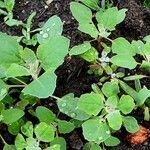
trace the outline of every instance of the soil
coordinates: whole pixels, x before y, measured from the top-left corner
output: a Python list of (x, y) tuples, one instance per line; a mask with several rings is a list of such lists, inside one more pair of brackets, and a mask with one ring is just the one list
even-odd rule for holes
[[(33, 28), (41, 26), (49, 17), (53, 15), (57, 15), (61, 18), (64, 23), (64, 28), (63, 35), (67, 37), (71, 40), (71, 46), (81, 43), (86, 40), (90, 39), (88, 36), (78, 31), (77, 27), (77, 23), (72, 16), (69, 8), (69, 4), (72, 0), (54, 0), (46, 9), (46, 3), (42, 0), (16, 0), (16, 6), (15, 4), (14, 14), (15, 18), (20, 20), (25, 21), (32, 11), (36, 11), (37, 13), (33, 23)], [(91, 90), (91, 84), (98, 82), (99, 78), (96, 76), (91, 76), (87, 74), (88, 64), (82, 60), (78, 58), (67, 59), (66, 57), (65, 63), (57, 69), (56, 73), (58, 76), (57, 87), (54, 95), (60, 96), (60, 97), (66, 94), (71, 92), (78, 96)], [(128, 10), (126, 18), (123, 23), (118, 26), (116, 31), (112, 34), (111, 38), (113, 39), (120, 36), (124, 37), (131, 41), (132, 39), (136, 40), (141, 39), (145, 36), (150, 34), (150, 10), (143, 6), (143, 2), (139, 0), (114, 0), (114, 4), (119, 8), (127, 8)], [(123, 128), (121, 132), (116, 135), (121, 139), (121, 143), (119, 146), (112, 148), (108, 148), (108, 150), (150, 150), (150, 140), (141, 145), (132, 145), (128, 143), (126, 139), (127, 134)], [(77, 130), (72, 133), (67, 135), (66, 139), (68, 143), (68, 150), (81, 150), (85, 142), (83, 139), (81, 130)], [(0, 31), (5, 32), (11, 35), (21, 35), (21, 28), (17, 27), (10, 28), (3, 23), (3, 20), (1, 16), (0, 21)], [(134, 114), (141, 124), (150, 129), (150, 125), (149, 122), (143, 122), (143, 116), (141, 111), (136, 111)], [(13, 141), (13, 136), (9, 135), (5, 126), (1, 126), (0, 129), (4, 137), (9, 144)], [(142, 83), (148, 87), (150, 87), (150, 80), (142, 80)], [(49, 107), (56, 104), (50, 104), (46, 99), (43, 103), (43, 105), (47, 105)], [(0, 149), (2, 149), (2, 145), (0, 142)]]

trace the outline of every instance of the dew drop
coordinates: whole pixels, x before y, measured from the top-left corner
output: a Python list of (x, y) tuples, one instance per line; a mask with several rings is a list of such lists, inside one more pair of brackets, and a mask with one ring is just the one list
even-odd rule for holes
[(41, 36), (44, 38), (48, 38), (49, 34), (48, 36), (48, 33), (45, 33)]
[(73, 118), (77, 115), (74, 113), (72, 113), (71, 116)]
[(40, 31), (40, 34), (44, 34), (44, 32), (42, 31)]
[(46, 31), (50, 31), (50, 28), (47, 28)]
[(106, 134), (110, 134), (110, 131), (106, 131)]
[(65, 107), (66, 105), (66, 103), (64, 103), (63, 102), (62, 107)]
[(99, 142), (100, 141), (104, 139), (101, 137), (98, 138)]
[(55, 26), (55, 23), (53, 23), (52, 26)]

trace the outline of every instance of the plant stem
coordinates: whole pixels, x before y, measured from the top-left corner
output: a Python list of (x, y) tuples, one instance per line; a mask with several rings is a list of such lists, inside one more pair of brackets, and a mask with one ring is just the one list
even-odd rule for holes
[(7, 12), (6, 12), (1, 9), (0, 10), (0, 14), (6, 15), (7, 17)]
[(56, 96), (51, 95), (50, 97), (56, 99), (57, 100), (59, 100), (62, 99)]
[(106, 39), (112, 43), (114, 41), (112, 40), (111, 39), (107, 37)]
[(0, 133), (0, 137), (3, 143), (3, 144), (7, 145), (6, 141), (4, 139)]
[(27, 85), (25, 82), (15, 77), (13, 78), (24, 85)]
[(18, 88), (23, 87), (23, 88), (27, 85), (9, 85), (9, 88)]

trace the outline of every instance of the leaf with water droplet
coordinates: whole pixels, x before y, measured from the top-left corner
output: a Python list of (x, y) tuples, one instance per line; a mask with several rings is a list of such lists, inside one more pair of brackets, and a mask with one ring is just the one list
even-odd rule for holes
[[(78, 98), (74, 98), (74, 95), (70, 94), (67, 95), (61, 98), (61, 100), (58, 100), (57, 104), (58, 106), (60, 111), (65, 114), (71, 117), (72, 118), (79, 120), (85, 120), (89, 118), (90, 116), (81, 110), (77, 107), (78, 105)], [(66, 104), (64, 107), (64, 103)], [(63, 104), (63, 108), (62, 106)]]
[(41, 29), (43, 30), (38, 34), (37, 38), (38, 36), (38, 41), (40, 44), (44, 43), (50, 39), (52, 37), (61, 36), (63, 29), (63, 24), (61, 20), (58, 16), (55, 15), (53, 16), (47, 20), (47, 21)]

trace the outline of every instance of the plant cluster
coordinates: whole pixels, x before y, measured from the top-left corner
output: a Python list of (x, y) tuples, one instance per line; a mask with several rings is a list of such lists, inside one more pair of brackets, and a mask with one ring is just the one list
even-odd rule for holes
[[(150, 78), (143, 74), (138, 75), (126, 76), (125, 70), (129, 71), (133, 69), (140, 68), (148, 72), (150, 71), (150, 36), (146, 36), (143, 40), (133, 41), (129, 42), (126, 38), (120, 37), (114, 39), (110, 39), (110, 35), (125, 18), (127, 9), (118, 10), (118, 8), (111, 5), (108, 1), (90, 0), (80, 0), (77, 2), (70, 2), (70, 9), (72, 14), (77, 21), (79, 25), (78, 29), (83, 32), (91, 36), (92, 40), (83, 43), (70, 48), (70, 41), (62, 35), (63, 29), (63, 23), (59, 17), (55, 15), (49, 18), (43, 26), (36, 29), (32, 29), (32, 22), (36, 12), (32, 13), (27, 20), (26, 23), (13, 19), (13, 9), (15, 2), (14, 0), (5, 0), (0, 2), (0, 15), (3, 15), (5, 23), (10, 26), (18, 25), (22, 27), (22, 37), (11, 36), (4, 33), (0, 32), (0, 116), (0, 122), (6, 126), (9, 132), (16, 137), (13, 145), (9, 145), (1, 134), (0, 137), (4, 144), (4, 150), (42, 150), (67, 150), (67, 144), (62, 135), (67, 134), (78, 128), (82, 128), (83, 135), (87, 142), (84, 146), (82, 150), (98, 150), (105, 149), (105, 146), (117, 146), (121, 141), (113, 134), (122, 128), (126, 128), (127, 132), (134, 133), (139, 130), (139, 125), (137, 120), (132, 116), (132, 112), (139, 108), (143, 110), (145, 120), (150, 121), (150, 90), (141, 84), (140, 80), (144, 78)], [(92, 83), (92, 92), (83, 94), (79, 97), (75, 97), (73, 93), (69, 93), (62, 97), (53, 96), (56, 86), (57, 77), (55, 71), (64, 61), (65, 55), (71, 57), (80, 57), (89, 63), (89, 69), (88, 73), (98, 75), (100, 79), (99, 83)], [(66, 121), (59, 118), (59, 113), (56, 114), (51, 110), (43, 106), (38, 106), (42, 100), (49, 97), (55, 99), (60, 112), (68, 116), (70, 119)], [(39, 121), (35, 124), (32, 120), (28, 120), (26, 116), (27, 113)], [(134, 81), (131, 88), (126, 81)], [(97, 42), (97, 46), (93, 46), (93, 42)], [(136, 57), (143, 57), (140, 61)], [(13, 94), (18, 95), (14, 99)], [(33, 49), (29, 48), (30, 45)]]

